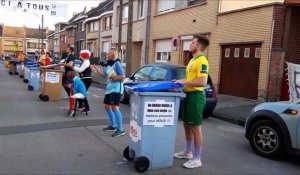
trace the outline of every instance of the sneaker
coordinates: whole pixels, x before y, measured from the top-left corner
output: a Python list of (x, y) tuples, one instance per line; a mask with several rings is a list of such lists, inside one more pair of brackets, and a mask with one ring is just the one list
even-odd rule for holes
[(90, 111), (90, 109), (85, 109), (81, 111), (84, 113), (89, 113)]
[(120, 130), (115, 131), (112, 135), (112, 137), (117, 137), (125, 135), (125, 132)]
[(67, 116), (68, 117), (72, 117), (74, 113), (74, 110), (70, 111), (68, 111)]
[(174, 156), (174, 158), (183, 159), (189, 159), (193, 158), (193, 157), (192, 153), (186, 153), (183, 149), (183, 151), (176, 153), (172, 156)]
[(86, 108), (82, 107), (77, 107), (78, 112), (79, 111), (82, 111)]
[(103, 131), (117, 131), (117, 128), (116, 127), (108, 126), (105, 128), (103, 128)]
[(69, 100), (70, 97), (68, 96), (63, 99), (65, 100)]
[(201, 160), (195, 159), (190, 159), (190, 160), (183, 164), (183, 167), (190, 169), (193, 168), (201, 167), (202, 165), (202, 164)]

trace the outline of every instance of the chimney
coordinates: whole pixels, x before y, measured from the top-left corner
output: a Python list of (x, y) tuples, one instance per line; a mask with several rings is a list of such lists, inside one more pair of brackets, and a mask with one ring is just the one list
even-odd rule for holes
[(84, 13), (86, 13), (86, 5), (84, 8)]

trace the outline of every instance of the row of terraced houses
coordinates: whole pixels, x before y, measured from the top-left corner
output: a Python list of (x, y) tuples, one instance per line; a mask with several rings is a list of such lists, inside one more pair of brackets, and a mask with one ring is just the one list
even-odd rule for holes
[[(245, 0), (234, 1), (226, 0), (133, 0), (132, 45), (132, 55), (130, 69), (131, 74), (145, 64), (161, 62), (165, 63), (186, 65), (190, 59), (189, 46), (194, 34), (204, 34), (210, 39), (210, 45), (206, 53), (210, 66), (210, 75), (219, 93), (259, 100), (270, 101), (284, 100), (288, 98), (288, 92), (285, 74), (285, 61), (300, 63), (300, 9), (300, 2), (296, 0), (255, 0), (251, 1)], [(122, 32), (121, 44), (122, 52), (120, 58), (126, 64), (126, 52), (128, 16), (128, 4), (132, 1), (123, 0), (122, 11), (122, 19), (119, 19), (119, 12), (120, 0), (107, 0), (89, 11), (85, 10), (77, 14), (67, 22), (57, 23), (55, 27), (55, 32), (47, 36), (49, 44), (49, 50), (55, 55), (61, 54), (69, 44), (74, 46), (77, 57), (80, 49), (88, 49), (93, 53), (93, 57), (104, 58), (106, 53), (110, 48), (118, 46), (119, 26)], [(119, 20), (122, 20), (122, 26), (119, 25)]]

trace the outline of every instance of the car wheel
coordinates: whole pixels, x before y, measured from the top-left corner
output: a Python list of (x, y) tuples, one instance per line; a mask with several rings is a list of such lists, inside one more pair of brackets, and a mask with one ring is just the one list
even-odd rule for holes
[(283, 154), (283, 139), (282, 134), (280, 130), (276, 124), (272, 121), (266, 120), (256, 122), (250, 129), (249, 134), (249, 141), (251, 146), (255, 153), (256, 153), (261, 156), (268, 158), (278, 158), (282, 156)]

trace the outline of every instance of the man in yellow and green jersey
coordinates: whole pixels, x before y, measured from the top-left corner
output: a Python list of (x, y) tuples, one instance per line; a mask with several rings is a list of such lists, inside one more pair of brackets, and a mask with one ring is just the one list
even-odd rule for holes
[[(204, 53), (209, 44), (209, 40), (205, 36), (199, 35), (195, 35), (193, 40), (190, 46), (190, 51), (193, 56), (186, 68), (186, 79), (178, 80), (173, 80), (177, 83), (184, 85), (184, 92), (186, 93), (186, 97), (183, 102), (182, 111), (182, 119), (184, 123), (185, 134), (186, 140), (186, 145), (185, 150), (174, 154), (174, 158), (186, 159), (190, 160), (182, 165), (186, 168), (192, 168), (201, 167), (202, 165), (201, 159), (202, 145), (203, 140), (201, 128), (203, 115), (203, 111), (206, 103), (206, 98), (204, 90), (205, 85), (207, 84), (209, 65)], [(192, 144), (194, 141), (194, 149), (192, 149)]]

